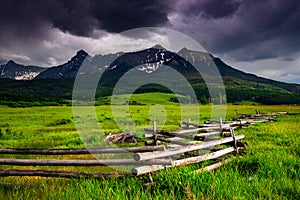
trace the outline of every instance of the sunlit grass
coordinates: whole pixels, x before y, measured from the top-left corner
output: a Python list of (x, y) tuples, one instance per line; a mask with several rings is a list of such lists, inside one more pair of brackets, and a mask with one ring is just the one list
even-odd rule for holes
[[(235, 134), (244, 134), (249, 147), (246, 154), (236, 159), (230, 163), (210, 173), (193, 174), (193, 170), (201, 168), (205, 163), (174, 168), (155, 173), (151, 176), (155, 183), (152, 187), (143, 185), (150, 182), (149, 176), (139, 177), (127, 177), (119, 179), (69, 179), (26, 177), (12, 177), (0, 178), (0, 199), (298, 199), (300, 192), (300, 114), (280, 116), (276, 122), (271, 122), (253, 125), (246, 129), (237, 130)], [(75, 128), (71, 107), (49, 107), (11, 108), (0, 105), (0, 144), (2, 148), (80, 148), (84, 146)], [(226, 109), (226, 120), (229, 120), (237, 114), (254, 114), (258, 111), (266, 113), (281, 111), (287, 111), (291, 113), (300, 113), (300, 106), (232, 105), (228, 105)], [(130, 117), (139, 127), (151, 127), (152, 118), (149, 114), (153, 105), (131, 105), (128, 113), (120, 113), (119, 118)], [(96, 107), (97, 122), (107, 133), (121, 131), (114, 120), (110, 105)], [(172, 130), (178, 129), (181, 121), (180, 105), (171, 103), (171, 104), (162, 105), (167, 114), (165, 124), (160, 128)], [(13, 167), (20, 169), (55, 169), (94, 172), (99, 171), (108, 171), (112, 170), (104, 167)], [(92, 159), (91, 155), (69, 156), (13, 155), (14, 158), (61, 159)], [(200, 105), (200, 112), (201, 116), (199, 123), (211, 118), (211, 105)], [(199, 109), (194, 105), (190, 105), (190, 109)], [(9, 155), (1, 155), (2, 158), (13, 157)], [(1, 169), (9, 169), (9, 166), (1, 166)], [(120, 110), (125, 110), (124, 106), (119, 106)], [(192, 118), (187, 114), (184, 119)], [(135, 126), (128, 124), (128, 129)]]

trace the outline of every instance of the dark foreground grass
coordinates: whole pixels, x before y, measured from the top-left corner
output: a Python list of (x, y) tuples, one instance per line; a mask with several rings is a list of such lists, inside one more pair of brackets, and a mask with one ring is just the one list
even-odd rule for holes
[[(300, 199), (300, 114), (294, 114), (295, 115), (282, 116), (275, 122), (252, 125), (247, 129), (238, 130), (236, 134), (244, 134), (249, 147), (246, 154), (233, 160), (233, 161), (210, 173), (205, 172), (200, 174), (194, 174), (193, 171), (200, 168), (207, 163), (169, 169), (152, 174), (153, 185), (146, 186), (143, 184), (151, 182), (149, 176), (105, 179), (69, 179), (26, 177), (19, 178), (15, 177), (0, 178), (0, 199)], [(241, 107), (229, 107), (228, 113), (233, 113), (237, 109), (251, 113), (256, 109), (266, 110), (272, 107)], [(10, 124), (12, 131), (19, 130), (16, 124), (21, 123), (13, 120), (2, 124)], [(295, 113), (300, 108), (289, 107), (281, 107), (283, 111), (289, 109)], [(40, 129), (46, 128), (53, 121), (45, 123), (45, 126), (35, 125)], [(58, 112), (59, 118), (65, 118), (66, 114)], [(64, 124), (57, 127), (72, 127), (72, 125)], [(15, 146), (20, 144), (15, 140)], [(273, 107), (274, 110), (280, 110), (279, 108)], [(5, 138), (9, 134), (5, 132)], [(3, 143), (8, 145), (9, 141)], [(31, 125), (28, 135), (32, 128)]]

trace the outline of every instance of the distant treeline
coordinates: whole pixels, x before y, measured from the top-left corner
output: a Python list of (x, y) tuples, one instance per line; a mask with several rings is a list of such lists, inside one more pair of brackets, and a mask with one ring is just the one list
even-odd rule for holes
[[(12, 107), (46, 106), (72, 105), (72, 93), (74, 80), (70, 79), (52, 80), (21, 81), (20, 81), (2, 79), (0, 82), (0, 104)], [(237, 82), (235, 86), (231, 80), (230, 84), (225, 82), (226, 88), (226, 100), (225, 95), (221, 98), (224, 98), (223, 102), (227, 101), (227, 103), (235, 103), (245, 101), (251, 101), (269, 105), (282, 104), (300, 104), (300, 95), (295, 93), (289, 92), (282, 90), (275, 91), (273, 88), (269, 89), (262, 85), (253, 86), (253, 83), (249, 86), (243, 82), (244, 85), (237, 87), (236, 85), (241, 85), (241, 83)], [(207, 88), (198, 82), (192, 86), (198, 99), (189, 98), (190, 103), (194, 103), (198, 102), (202, 104), (213, 103), (219, 103), (219, 99), (211, 99)], [(149, 84), (141, 87), (136, 90), (135, 93), (159, 92), (166, 93), (172, 93), (168, 88), (155, 84)], [(96, 92), (95, 98), (98, 99), (112, 94), (113, 88), (107, 83), (101, 83)], [(180, 91), (179, 89), (178, 93), (186, 96), (185, 91)], [(174, 98), (169, 100), (175, 102), (180, 101)]]

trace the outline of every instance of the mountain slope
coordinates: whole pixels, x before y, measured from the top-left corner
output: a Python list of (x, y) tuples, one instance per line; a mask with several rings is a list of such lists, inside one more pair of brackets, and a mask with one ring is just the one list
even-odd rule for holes
[(253, 82), (272, 85), (276, 87), (278, 87), (288, 91), (300, 94), (300, 85), (298, 84), (294, 84), (286, 83), (269, 79), (261, 77), (259, 77), (253, 74), (243, 72), (243, 71), (234, 68), (230, 66), (225, 63), (219, 58), (215, 57), (210, 54), (196, 51), (189, 50), (185, 48), (184, 48), (177, 53), (184, 58), (193, 57), (188, 60), (192, 60), (194, 61), (193, 65), (196, 62), (206, 62), (208, 67), (209, 66), (211, 61), (210, 57), (218, 69), (222, 77), (232, 77), (243, 80)]
[(221, 59), (217, 58), (214, 58), (214, 61), (220, 72), (222, 76), (226, 76), (238, 78), (244, 80), (258, 83), (269, 84), (283, 89), (288, 91), (300, 94), (300, 85), (298, 84), (285, 83), (283, 82), (273, 80), (261, 77), (259, 77), (253, 74), (247, 73), (244, 72), (233, 68), (224, 63)]
[(10, 61), (3, 65), (0, 65), (0, 78), (14, 79), (17, 80), (30, 80), (32, 79), (45, 70), (47, 69), (45, 68), (34, 66), (26, 66), (19, 64), (18, 64), (13, 61)]
[[(256, 101), (267, 104), (280, 104), (285, 103), (287, 104), (300, 103), (300, 85), (294, 84), (289, 84), (264, 78), (259, 77), (255, 75), (246, 73), (226, 65), (222, 60), (207, 53), (189, 50), (184, 48), (176, 54), (161, 48), (152, 48), (141, 51), (126, 53), (121, 56), (110, 65), (103, 75), (104, 76), (103, 81), (107, 81), (106, 85), (109, 84), (112, 88), (121, 76), (129, 71), (133, 70), (151, 74), (159, 73), (163, 74), (165, 69), (164, 65), (170, 66), (184, 76), (192, 85), (198, 98), (204, 95), (209, 97), (209, 92), (203, 79), (198, 72), (199, 70), (203, 76), (212, 76), (215, 74), (212, 67), (214, 63), (223, 79), (226, 88), (227, 98), (228, 102), (234, 102), (246, 100)], [(166, 88), (160, 87), (156, 85), (148, 85), (140, 88), (135, 92), (150, 92), (157, 91), (166, 92)], [(175, 78), (175, 80), (168, 76), (167, 72), (164, 77), (168, 78), (168, 81), (178, 85)], [(130, 80), (136, 80), (140, 74), (136, 73), (136, 77), (132, 76)], [(184, 88), (179, 85), (180, 93), (184, 94)], [(198, 66), (197, 71), (193, 66)], [(131, 85), (129, 81), (127, 85)]]
[[(199, 100), (202, 96), (210, 97), (205, 81), (201, 75), (213, 76), (213, 65), (214, 63), (222, 76), (226, 88), (227, 98), (227, 102), (234, 102), (248, 100), (269, 104), (300, 104), (300, 85), (296, 84), (290, 84), (259, 77), (253, 74), (246, 73), (231, 67), (226, 64), (220, 59), (206, 53), (190, 50), (186, 48), (181, 49), (178, 53), (174, 53), (167, 50), (160, 46), (155, 46), (151, 48), (135, 52), (120, 53), (104, 55), (96, 55), (93, 57), (81, 49), (71, 60), (64, 64), (46, 69), (42, 68), (29, 66), (27, 71), (34, 69), (37, 71), (31, 71), (26, 74), (35, 73), (35, 76), (29, 76), (28, 80), (34, 78), (32, 81), (18, 81), (0, 80), (0, 99), (7, 101), (12, 100), (19, 95), (29, 96), (33, 98), (35, 96), (49, 98), (71, 99), (74, 80), (77, 75), (86, 77), (102, 75), (96, 95), (96, 98), (111, 95), (114, 87), (117, 82), (125, 73), (129, 72), (134, 75), (128, 81), (133, 83), (140, 77), (162, 74), (162, 78), (166, 78), (170, 81), (172, 85), (178, 85), (177, 89), (181, 94), (185, 95), (185, 85), (181, 85), (176, 78), (172, 77), (169, 69), (175, 70), (190, 82)], [(16, 77), (22, 77), (26, 79), (25, 73), (21, 76), (20, 70), (26, 71), (26, 66), (19, 65), (11, 61), (0, 68), (5, 73), (0, 78), (16, 79)], [(137, 89), (135, 93), (148, 92), (171, 92), (169, 89), (156, 84), (148, 84)], [(198, 65), (198, 70), (193, 67)], [(82, 70), (81, 66), (86, 67)], [(80, 68), (80, 74), (77, 73)]]
[[(189, 50), (186, 48), (181, 49), (177, 54), (169, 51), (158, 45), (151, 48), (136, 52), (122, 53), (122, 52), (114, 54), (89, 56), (88, 53), (82, 50), (78, 51), (75, 56), (71, 58), (71, 60), (64, 64), (48, 68), (45, 68), (33, 66), (26, 66), (18, 64), (13, 61), (10, 61), (6, 64), (0, 66), (0, 78), (5, 78), (19, 80), (44, 79), (52, 79), (75, 78), (79, 68), (84, 61), (90, 71), (86, 72), (88, 74), (92, 74), (100, 70), (113, 71), (109, 78), (120, 77), (122, 74), (135, 66), (141, 65), (138, 70), (149, 74), (154, 72), (159, 69), (162, 65), (166, 65), (170, 66), (182, 74), (193, 76), (197, 71), (193, 67), (194, 64), (202, 65), (206, 68), (204, 72), (209, 70), (210, 62), (214, 62), (222, 76), (232, 77), (247, 81), (265, 84), (269, 84), (283, 89), (292, 92), (300, 94), (300, 85), (287, 83), (282, 82), (256, 76), (256, 75), (244, 72), (236, 69), (226, 64), (219, 58), (214, 57), (207, 53)], [(193, 77), (197, 79), (202, 78), (197, 75)], [(186, 61), (187, 60), (193, 61), (191, 63)]]
[(71, 58), (71, 60), (64, 64), (57, 66), (49, 68), (41, 73), (37, 76), (36, 75), (35, 79), (57, 79), (68, 78), (72, 78), (76, 77), (77, 72), (82, 63), (86, 58), (88, 55), (89, 54), (82, 50), (81, 50), (77, 52), (75, 56)]

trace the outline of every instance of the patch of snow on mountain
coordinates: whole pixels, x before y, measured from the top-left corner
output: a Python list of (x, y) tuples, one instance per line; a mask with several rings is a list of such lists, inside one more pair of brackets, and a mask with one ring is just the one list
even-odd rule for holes
[(158, 69), (164, 62), (165, 61), (158, 61), (160, 62), (152, 63), (146, 63), (146, 64), (142, 66), (137, 68), (139, 71), (143, 71), (147, 73), (152, 73)]
[(111, 69), (111, 70), (116, 68), (118, 66), (114, 65)]
[(17, 74), (17, 76), (15, 76), (15, 79), (18, 80), (31, 80), (36, 77), (39, 73), (40, 72), (26, 72), (22, 74)]
[(3, 68), (1, 72), (1, 76), (5, 75), (5, 71), (3, 70), (5, 70), (5, 66), (3, 66)]

